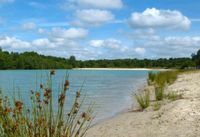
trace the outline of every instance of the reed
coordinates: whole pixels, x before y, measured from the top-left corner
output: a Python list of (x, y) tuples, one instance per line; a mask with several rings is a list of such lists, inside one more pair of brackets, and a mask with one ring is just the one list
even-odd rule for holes
[[(54, 103), (56, 100), (53, 99), (52, 83), (52, 78), (55, 74), (55, 71), (51, 70), (48, 80), (46, 84), (40, 84), (40, 88), (39, 91), (31, 91), (30, 98), (30, 102), (31, 106), (27, 106), (25, 102), (21, 99), (17, 99), (15, 96), (13, 99), (9, 99), (8, 97), (1, 94), (0, 99), (0, 133), (1, 137), (80, 137), (84, 136), (91, 123), (92, 119), (91, 115), (92, 113), (92, 106), (88, 108), (85, 112), (81, 112), (80, 110), (82, 99), (80, 98), (81, 94), (81, 91), (77, 91), (74, 101), (69, 112), (66, 115), (64, 110), (66, 99), (67, 98), (66, 94), (69, 90), (69, 81), (66, 79), (59, 93), (59, 96), (57, 100), (57, 107)], [(53, 108), (57, 108), (56, 110)]]

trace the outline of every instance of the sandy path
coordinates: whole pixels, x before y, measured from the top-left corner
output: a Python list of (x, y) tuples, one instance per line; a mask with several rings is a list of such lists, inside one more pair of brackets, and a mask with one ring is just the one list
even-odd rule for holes
[(180, 75), (174, 84), (168, 87), (168, 91), (176, 91), (184, 94), (183, 95), (184, 99), (174, 101), (166, 104), (161, 107), (159, 111), (153, 111), (151, 110), (143, 112), (129, 112), (118, 116), (93, 127), (88, 131), (87, 137), (200, 137), (200, 71), (195, 73), (185, 74)]

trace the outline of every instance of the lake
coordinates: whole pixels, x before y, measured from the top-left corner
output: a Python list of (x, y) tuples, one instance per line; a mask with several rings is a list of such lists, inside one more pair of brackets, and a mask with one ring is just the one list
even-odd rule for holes
[[(148, 71), (144, 70), (56, 70), (56, 74), (53, 78), (53, 90), (55, 100), (58, 96), (58, 90), (62, 84), (67, 73), (69, 76), (70, 86), (70, 90), (68, 94), (65, 111), (67, 112), (74, 96), (77, 90), (79, 90), (82, 86), (82, 94), (87, 96), (83, 107), (85, 108), (92, 103), (95, 103), (94, 111), (96, 116), (95, 122), (111, 117), (122, 111), (127, 109), (131, 107), (132, 103), (132, 95), (137, 89), (142, 87), (146, 82)], [(49, 74), (49, 70), (0, 70), (0, 87), (3, 93), (11, 97), (15, 94), (15, 96), (19, 92), (23, 99), (27, 102), (29, 101), (30, 90), (35, 90), (39, 89), (40, 83), (44, 83), (47, 79), (47, 75)], [(56, 110), (57, 99), (54, 103)]]

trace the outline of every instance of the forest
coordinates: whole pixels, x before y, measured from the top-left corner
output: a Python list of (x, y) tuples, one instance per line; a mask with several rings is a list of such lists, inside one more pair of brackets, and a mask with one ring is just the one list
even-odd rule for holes
[(76, 56), (70, 56), (70, 58), (65, 58), (49, 56), (41, 55), (35, 52), (25, 52), (21, 53), (4, 51), (0, 48), (0, 68), (1, 70), (10, 69), (62, 69), (83, 68), (177, 68), (181, 69), (188, 68), (192, 68), (196, 67), (200, 65), (200, 50), (198, 50), (196, 54), (194, 52), (191, 56), (191, 58), (187, 57), (181, 58), (173, 58), (165, 59), (167, 58), (153, 59), (135, 59), (137, 58), (131, 59), (115, 59), (111, 60), (107, 59), (97, 60), (86, 60), (84, 61), (80, 60), (76, 60)]

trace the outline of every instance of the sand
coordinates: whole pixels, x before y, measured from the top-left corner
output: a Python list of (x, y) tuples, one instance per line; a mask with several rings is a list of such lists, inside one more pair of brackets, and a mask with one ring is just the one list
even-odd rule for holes
[(189, 73), (183, 74), (179, 76), (175, 83), (167, 87), (167, 91), (175, 91), (183, 94), (183, 99), (181, 99), (174, 101), (167, 102), (163, 105), (161, 107), (158, 111), (153, 111), (152, 109), (148, 109), (142, 112), (127, 112), (105, 121), (101, 123), (90, 128), (87, 133), (86, 137), (200, 137), (200, 72), (193, 73)]

